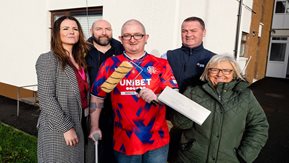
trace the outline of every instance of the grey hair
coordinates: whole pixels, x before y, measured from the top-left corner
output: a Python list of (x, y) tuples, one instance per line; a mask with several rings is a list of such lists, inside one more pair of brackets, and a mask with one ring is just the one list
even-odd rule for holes
[(122, 25), (121, 31), (121, 35), (122, 33), (123, 35), (124, 27), (130, 24), (135, 24), (133, 23), (140, 25), (145, 35), (146, 33), (146, 31), (144, 25), (139, 21), (135, 19), (131, 19), (127, 21)]
[(245, 80), (241, 74), (241, 70), (239, 65), (236, 60), (232, 57), (226, 54), (221, 54), (223, 55), (214, 55), (207, 64), (203, 73), (200, 78), (200, 80), (205, 81), (209, 81), (208, 75), (209, 71), (209, 68), (213, 68), (214, 67), (218, 64), (222, 62), (228, 62), (232, 65), (234, 74), (233, 75), (234, 79), (240, 79), (245, 81)]

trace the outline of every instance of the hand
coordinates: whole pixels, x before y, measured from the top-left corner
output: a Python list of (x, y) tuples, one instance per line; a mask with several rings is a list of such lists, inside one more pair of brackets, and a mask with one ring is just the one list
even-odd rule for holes
[(74, 128), (71, 128), (71, 129), (64, 133), (64, 137), (65, 141), (68, 146), (74, 146), (79, 142), (76, 132)]
[(89, 138), (90, 138), (95, 141), (99, 141), (98, 140), (94, 140), (93, 137), (93, 135), (97, 133), (99, 136), (99, 140), (103, 139), (102, 138), (102, 133), (100, 129), (98, 128), (91, 128), (90, 135), (89, 133)]
[(157, 101), (157, 96), (151, 89), (147, 88), (143, 88), (143, 90), (142, 88), (138, 95), (138, 97), (140, 97), (145, 101), (148, 103), (150, 103), (154, 100)]

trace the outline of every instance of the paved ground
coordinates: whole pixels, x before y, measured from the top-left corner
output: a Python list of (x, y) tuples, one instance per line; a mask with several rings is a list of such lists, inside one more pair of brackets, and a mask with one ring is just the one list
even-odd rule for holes
[[(261, 104), (267, 115), (270, 126), (269, 135), (269, 139), (266, 145), (261, 152), (255, 163), (282, 163), (289, 162), (289, 120), (289, 79), (266, 78), (252, 84), (251, 87), (254, 93)], [(38, 108), (33, 106), (22, 103), (20, 105), (20, 116), (16, 118), (16, 101), (0, 96), (0, 121), (13, 126), (28, 133), (33, 135), (37, 135), (36, 126), (38, 116), (40, 112)]]
[(38, 107), (34, 107), (33, 105), (30, 105), (20, 102), (20, 112), (19, 117), (16, 116), (17, 110), (17, 104), (16, 100), (13, 100), (0, 96), (0, 121), (4, 123), (8, 124), (28, 133), (36, 136), (37, 134), (36, 126), (39, 113), (40, 112)]
[(269, 134), (269, 138), (267, 144), (266, 144), (256, 162), (261, 163), (289, 163), (289, 97), (289, 79), (266, 78), (251, 85), (252, 90), (265, 111), (270, 125)]

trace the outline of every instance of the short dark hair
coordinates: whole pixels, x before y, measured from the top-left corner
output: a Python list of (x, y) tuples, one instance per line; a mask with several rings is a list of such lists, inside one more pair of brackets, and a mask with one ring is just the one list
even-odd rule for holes
[(205, 24), (203, 20), (201, 18), (197, 17), (190, 17), (186, 18), (183, 22), (197, 21), (200, 23), (204, 30), (205, 28)]

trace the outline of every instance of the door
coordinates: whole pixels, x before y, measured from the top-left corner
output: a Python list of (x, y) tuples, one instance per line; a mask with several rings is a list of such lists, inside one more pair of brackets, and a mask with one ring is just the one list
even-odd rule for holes
[(288, 61), (289, 51), (289, 41), (288, 37), (272, 37), (270, 47), (270, 54), (268, 55), (268, 59), (266, 76), (271, 77), (282, 78), (286, 78)]

